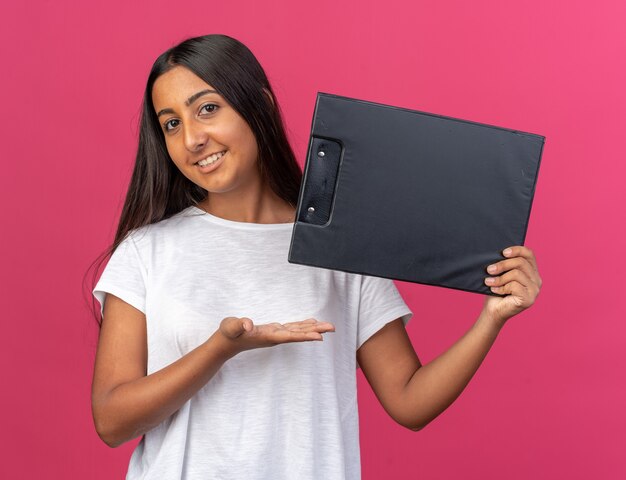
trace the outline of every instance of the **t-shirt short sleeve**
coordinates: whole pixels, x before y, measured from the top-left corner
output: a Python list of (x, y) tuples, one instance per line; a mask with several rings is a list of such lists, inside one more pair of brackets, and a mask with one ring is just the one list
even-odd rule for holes
[(129, 234), (118, 246), (111, 256), (92, 293), (101, 305), (101, 311), (103, 315), (105, 298), (107, 293), (114, 295), (136, 308), (145, 314), (146, 308), (146, 284), (147, 272), (141, 259), (136, 244)]
[(413, 315), (412, 311), (408, 307), (391, 279), (363, 275), (362, 278), (359, 307), (358, 312), (358, 328), (357, 349), (375, 333), (391, 321), (401, 317), (405, 327)]

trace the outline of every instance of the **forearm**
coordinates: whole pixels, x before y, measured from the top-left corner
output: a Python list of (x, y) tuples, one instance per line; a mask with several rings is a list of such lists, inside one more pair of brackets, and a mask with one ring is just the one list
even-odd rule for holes
[(110, 446), (114, 447), (143, 434), (159, 424), (175, 412), (214, 376), (221, 366), (235, 354), (226, 348), (225, 343), (218, 331), (205, 342), (176, 361), (160, 370), (144, 377), (120, 385), (110, 391), (105, 397), (93, 403), (94, 418), (99, 436)]
[(432, 361), (416, 370), (403, 391), (403, 401), (405, 417), (412, 430), (419, 430), (435, 418), (449, 406), (461, 393), (469, 382), (487, 354), (502, 327), (503, 323), (494, 321), (485, 314), (481, 313), (474, 325), (450, 348)]

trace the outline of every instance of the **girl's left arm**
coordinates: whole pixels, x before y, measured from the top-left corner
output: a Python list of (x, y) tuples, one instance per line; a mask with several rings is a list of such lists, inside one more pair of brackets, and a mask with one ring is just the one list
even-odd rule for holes
[(506, 321), (532, 305), (539, 293), (542, 284), (534, 254), (528, 247), (514, 246), (504, 250), (503, 255), (507, 258), (488, 267), (487, 271), (496, 277), (486, 277), (485, 282), (496, 293), (507, 294), (503, 297), (486, 296), (482, 311), (474, 325), (449, 349), (422, 367), (400, 318), (389, 323), (365, 342), (357, 352), (357, 360), (364, 374), (382, 405), (391, 417), (400, 424), (414, 431), (420, 430), (448, 407), (461, 393), (479, 367)]

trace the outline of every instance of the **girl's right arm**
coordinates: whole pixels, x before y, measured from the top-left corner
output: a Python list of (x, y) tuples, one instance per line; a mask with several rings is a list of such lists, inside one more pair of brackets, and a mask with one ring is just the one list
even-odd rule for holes
[(219, 328), (208, 340), (173, 363), (147, 376), (147, 339), (145, 314), (112, 294), (107, 293), (96, 357), (92, 387), (92, 413), (98, 435), (109, 446), (116, 447), (149, 431), (175, 412), (201, 388), (209, 381), (227, 360), (243, 350), (266, 347), (288, 342), (322, 340), (322, 333), (335, 330), (331, 324), (311, 319), (282, 325), (278, 323), (257, 326), (248, 318), (226, 317), (221, 323)]

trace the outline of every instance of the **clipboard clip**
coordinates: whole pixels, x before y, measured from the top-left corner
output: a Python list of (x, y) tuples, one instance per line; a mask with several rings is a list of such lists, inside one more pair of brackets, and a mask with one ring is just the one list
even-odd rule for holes
[(325, 225), (329, 223), (331, 210), (334, 198), (342, 149), (341, 143), (336, 140), (320, 137), (312, 137), (306, 163), (303, 191), (298, 214), (298, 222), (316, 225)]

